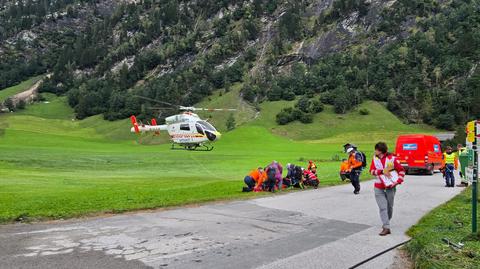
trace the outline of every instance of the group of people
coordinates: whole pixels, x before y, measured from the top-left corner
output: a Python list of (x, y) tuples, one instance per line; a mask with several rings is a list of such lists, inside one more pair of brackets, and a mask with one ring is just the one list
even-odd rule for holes
[[(405, 170), (397, 159), (395, 155), (388, 152), (387, 143), (380, 142), (375, 145), (375, 153), (370, 165), (369, 173), (376, 177), (374, 184), (374, 189), (375, 199), (379, 209), (380, 218), (382, 222), (382, 230), (378, 235), (385, 236), (391, 233), (390, 226), (390, 221), (393, 215), (393, 211), (394, 199), (397, 185), (402, 184), (405, 176)], [(313, 161), (309, 161), (307, 168), (296, 165), (290, 163), (286, 165), (287, 175), (283, 178), (283, 167), (279, 162), (275, 161), (265, 167), (259, 167), (253, 170), (245, 177), (244, 181), (246, 185), (243, 189), (244, 192), (256, 192), (265, 191), (274, 192), (286, 188), (304, 188), (309, 185), (316, 189), (320, 183), (317, 174), (317, 166)], [(362, 172), (367, 165), (366, 157), (364, 153), (358, 150), (356, 146), (352, 144), (344, 144), (344, 150), (348, 155), (348, 159), (343, 159), (340, 170), (340, 176), (342, 180), (350, 180), (354, 188), (353, 194), (358, 195), (360, 191), (360, 176)]]
[(456, 153), (451, 146), (447, 146), (445, 152), (443, 153), (443, 157), (445, 164), (441, 170), (442, 174), (445, 179), (445, 187), (455, 187), (455, 170), (459, 170), (459, 175), (461, 182), (457, 187), (468, 187), (468, 182), (463, 173), (461, 172), (460, 155), (465, 154), (467, 150), (462, 144), (458, 144)]
[(283, 167), (278, 161), (274, 161), (265, 167), (259, 167), (251, 171), (244, 179), (246, 185), (243, 189), (244, 192), (257, 192), (266, 191), (273, 192), (288, 188), (305, 188), (306, 186), (310, 186), (317, 189), (320, 182), (317, 175), (317, 166), (314, 161), (309, 161), (306, 169), (297, 165), (289, 163), (286, 165), (287, 175), (283, 178)]

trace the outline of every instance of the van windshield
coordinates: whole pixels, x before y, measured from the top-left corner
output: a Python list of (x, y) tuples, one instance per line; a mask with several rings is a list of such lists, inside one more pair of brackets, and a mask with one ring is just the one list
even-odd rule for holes
[(414, 143), (409, 143), (407, 144), (403, 144), (403, 150), (416, 150), (418, 149), (418, 145)]

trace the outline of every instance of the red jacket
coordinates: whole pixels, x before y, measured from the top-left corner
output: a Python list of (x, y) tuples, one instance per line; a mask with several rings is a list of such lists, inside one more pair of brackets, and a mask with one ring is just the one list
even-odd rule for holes
[[(386, 159), (389, 158), (394, 158), (394, 162), (393, 160), (394, 166), (394, 170), (398, 173), (398, 177), (397, 184), (399, 184), (403, 183), (405, 175), (405, 170), (398, 160), (394, 155), (387, 153), (389, 154), (385, 154), (381, 160), (382, 165), (385, 166)], [(382, 189), (386, 189), (385, 185), (382, 181), (378, 179), (378, 175), (379, 176), (383, 174), (383, 170), (379, 169), (376, 169), (375, 163), (373, 159), (370, 168), (370, 173), (375, 176), (377, 176), (377, 179), (374, 184), (375, 188)]]
[(304, 175), (305, 179), (312, 180), (318, 180), (318, 178), (312, 171), (308, 170), (304, 170)]

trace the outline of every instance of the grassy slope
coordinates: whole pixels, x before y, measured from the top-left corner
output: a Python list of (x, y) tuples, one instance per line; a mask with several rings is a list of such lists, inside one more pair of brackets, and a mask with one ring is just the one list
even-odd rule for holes
[[(469, 188), (450, 201), (434, 210), (420, 220), (419, 223), (412, 227), (407, 233), (414, 238), (406, 247), (414, 259), (417, 268), (480, 268), (480, 237), (471, 235), (471, 189)], [(442, 238), (447, 238), (455, 243), (461, 242), (465, 244), (464, 248), (458, 252), (455, 251), (442, 241)]]
[[(367, 101), (362, 104), (355, 110), (344, 115), (335, 114), (332, 106), (326, 106), (325, 111), (315, 115), (313, 124), (303, 124), (297, 121), (283, 126), (279, 126), (275, 124), (275, 117), (279, 110), (284, 107), (293, 106), (294, 102), (285, 101), (269, 102), (261, 104), (261, 116), (254, 124), (268, 127), (273, 133), (296, 140), (316, 140), (343, 141), (354, 138), (355, 141), (367, 142), (373, 139), (382, 140), (393, 141), (398, 134), (420, 131), (430, 133), (437, 131), (426, 126), (406, 125), (404, 124), (381, 104), (373, 101)], [(357, 111), (362, 108), (366, 108), (370, 111), (370, 115), (360, 115)]]
[(32, 78), (17, 85), (1, 90), (0, 91), (0, 102), (4, 102), (7, 98), (12, 96), (23, 91), (27, 90), (43, 77), (44, 76), (37, 76)]
[[(342, 139), (333, 139), (339, 136), (333, 130), (324, 131), (318, 120), (324, 116), (326, 122), (334, 122), (337, 115), (329, 112), (317, 116), (316, 123), (308, 126), (297, 123), (277, 128), (301, 128), (313, 130), (317, 127), (319, 136), (309, 135), (315, 140), (293, 141), (287, 137), (276, 136), (269, 130), (275, 126), (269, 116), (282, 108), (279, 102), (263, 104), (260, 116), (252, 122), (246, 120), (254, 116), (254, 110), (248, 107), (237, 117), (242, 126), (230, 132), (225, 133), (212, 152), (169, 151), (169, 145), (140, 145), (141, 138), (129, 133), (129, 121), (105, 122), (99, 115), (82, 121), (71, 120), (72, 110), (66, 106), (66, 99), (48, 96), (49, 102), (32, 105), (20, 113), (0, 114), (0, 223), (20, 219), (63, 218), (99, 212), (115, 212), (134, 209), (159, 207), (229, 198), (250, 197), (263, 194), (241, 193), (242, 179), (249, 170), (259, 165), (266, 165), (274, 159), (284, 163), (291, 162), (300, 163), (299, 158), (321, 160), (319, 172), (322, 185), (338, 184), (337, 171), (338, 163), (329, 161), (335, 154), (341, 154), (341, 144), (345, 141), (356, 141), (357, 132), (343, 134)], [(215, 100), (214, 106), (245, 106), (245, 104), (238, 105), (238, 88)], [(360, 144), (367, 152), (375, 141), (362, 140)], [(356, 122), (356, 113), (344, 115), (347, 122)], [(413, 127), (403, 126), (404, 131), (413, 132), (424, 131)], [(220, 122), (225, 115), (214, 114), (212, 120)], [(394, 130), (384, 137), (394, 137)], [(383, 107), (379, 106), (380, 112), (388, 113)], [(364, 133), (377, 130), (363, 129)], [(207, 99), (205, 105), (210, 105)], [(164, 138), (150, 138), (160, 140)]]
[[(233, 113), (237, 127), (241, 126), (250, 121), (255, 117), (256, 111), (253, 107), (249, 105), (244, 101), (239, 96), (241, 88), (241, 84), (237, 83), (232, 86), (230, 91), (225, 93), (223, 90), (216, 91), (213, 95), (204, 100), (195, 106), (209, 108), (232, 108), (237, 110)], [(209, 118), (211, 122), (218, 130), (222, 132), (226, 130), (226, 125), (227, 119), (230, 115), (231, 112), (199, 112), (198, 114), (203, 118)]]

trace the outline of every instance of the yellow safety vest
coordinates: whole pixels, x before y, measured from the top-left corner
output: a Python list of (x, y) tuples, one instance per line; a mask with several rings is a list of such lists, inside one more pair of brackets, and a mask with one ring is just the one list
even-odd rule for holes
[(452, 152), (452, 153), (449, 154), (445, 152), (444, 155), (444, 159), (446, 164), (455, 164), (456, 154)]

